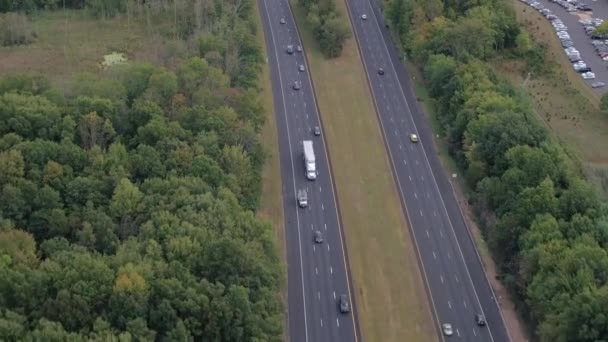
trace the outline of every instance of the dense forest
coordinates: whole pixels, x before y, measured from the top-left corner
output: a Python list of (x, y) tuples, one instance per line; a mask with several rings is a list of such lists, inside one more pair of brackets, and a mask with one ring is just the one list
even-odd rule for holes
[(500, 268), (503, 282), (507, 284), (521, 302), (520, 310), (532, 324), (540, 341), (603, 341), (608, 339), (608, 213), (593, 186), (582, 177), (579, 165), (570, 158), (539, 122), (525, 94), (494, 73), (487, 61), (497, 55), (527, 61), (529, 68), (541, 68), (545, 49), (532, 41), (519, 27), (509, 3), (503, 0), (475, 1), (426, 1), (389, 0), (385, 11), (402, 46), (423, 69), (427, 87), (436, 104), (438, 118), (441, 122), (452, 154), (465, 173), (467, 182), (474, 190), (472, 198), (486, 238)]
[[(259, 204), (264, 153), (258, 137), (264, 118), (256, 79), (263, 59), (261, 49), (256, 42), (252, 2), (215, 0), (204, 34), (189, 37), (196, 47), (193, 55), (168, 68), (135, 62), (113, 66), (97, 74), (76, 74), (67, 90), (54, 87), (43, 75), (16, 74), (0, 77), (0, 341), (280, 341), (282, 310), (278, 294), (282, 276), (272, 227), (254, 215)], [(52, 7), (57, 5), (52, 1), (9, 3)], [(67, 2), (70, 6), (81, 7), (90, 1)]]

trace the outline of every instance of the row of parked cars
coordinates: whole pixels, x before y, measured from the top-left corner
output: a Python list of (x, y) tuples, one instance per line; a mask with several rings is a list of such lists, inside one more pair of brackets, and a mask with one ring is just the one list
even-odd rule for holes
[[(584, 80), (593, 80), (596, 76), (589, 66), (582, 60), (580, 53), (574, 46), (573, 41), (568, 32), (568, 28), (564, 23), (557, 15), (553, 14), (551, 10), (546, 8), (536, 0), (520, 0), (528, 4), (546, 18), (550, 21), (556, 32), (558, 38), (575, 71), (580, 73)], [(591, 11), (591, 6), (581, 3), (577, 0), (548, 0), (560, 5), (569, 12), (584, 11)], [(592, 19), (584, 22), (588, 24), (585, 29), (588, 35), (592, 35), (596, 27), (604, 21), (600, 19)], [(601, 44), (596, 41), (597, 46), (596, 51), (601, 51), (607, 55), (599, 55), (603, 58), (606, 57), (608, 61), (608, 41), (602, 41)], [(605, 86), (604, 82), (593, 82), (592, 87), (597, 88)]]
[[(600, 18), (592, 18), (588, 19), (582, 19), (578, 21), (582, 25), (585, 32), (591, 39), (591, 43), (599, 57), (604, 61), (608, 61), (608, 41), (605, 36), (599, 35), (595, 32), (597, 27), (602, 24), (604, 20)], [(605, 86), (607, 84), (598, 81), (591, 84), (593, 88), (600, 88)]]
[(581, 11), (583, 12), (592, 11), (592, 9), (589, 5), (582, 3), (577, 0), (548, 0), (555, 3), (556, 3), (562, 7), (567, 11), (573, 13), (571, 12)]

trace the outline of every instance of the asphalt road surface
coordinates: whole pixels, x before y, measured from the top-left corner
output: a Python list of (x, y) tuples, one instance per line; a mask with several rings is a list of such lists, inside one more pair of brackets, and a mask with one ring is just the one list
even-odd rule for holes
[[(488, 341), (501, 342), (510, 340), (494, 294), (485, 275), (480, 259), (457, 202), (449, 179), (441, 165), (432, 142), (432, 133), (413, 92), (409, 76), (399, 61), (399, 56), (391, 40), (379, 7), (374, 0), (347, 0), (349, 15), (353, 25), (381, 125), (386, 146), (390, 156), (394, 175), (397, 181), (403, 206), (410, 223), (425, 281), (430, 297), (437, 328), (441, 335), (441, 324), (448, 323), (454, 328), (452, 337), (439, 336), (443, 339), (466, 341)], [(475, 314), (484, 314), (488, 325), (482, 328), (475, 323)], [(421, 142), (415, 143), (410, 141), (410, 134), (417, 134)], [(378, 73), (379, 67), (385, 71), (384, 76)], [(363, 14), (367, 14), (367, 20), (362, 19)]]
[[(350, 280), (347, 270), (348, 261), (343, 240), (341, 224), (327, 152), (323, 136), (314, 136), (313, 128), (321, 125), (313, 87), (308, 72), (308, 66), (304, 54), (296, 51), (291, 55), (286, 52), (288, 45), (302, 45), (288, 2), (284, 0), (258, 0), (267, 46), (267, 57), (270, 68), (278, 135), (285, 223), (288, 271), (288, 333), (291, 342), (358, 341), (360, 336), (356, 322), (356, 312), (351, 290)], [(303, 157), (303, 140), (313, 140), (318, 176), (314, 181), (306, 180)], [(299, 189), (307, 189), (309, 206), (305, 209), (297, 208), (296, 195)], [(341, 294), (348, 295), (352, 313), (346, 314), (340, 313), (338, 301)], [(324, 239), (323, 243), (315, 244), (313, 237), (315, 231), (320, 231)], [(301, 90), (293, 90), (294, 81), (301, 81)], [(297, 69), (303, 64), (306, 70), (302, 72)], [(281, 24), (281, 19), (285, 19), (285, 24)]]

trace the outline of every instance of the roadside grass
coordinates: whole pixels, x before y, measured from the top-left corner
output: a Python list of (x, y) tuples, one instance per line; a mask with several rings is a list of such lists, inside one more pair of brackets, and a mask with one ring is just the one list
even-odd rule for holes
[[(362, 337), (366, 341), (430, 341), (438, 339), (432, 318), (411, 238), (398, 196), (368, 86), (354, 38), (347, 42), (341, 57), (329, 60), (324, 58), (312, 37), (311, 28), (305, 23), (303, 10), (292, 2), (294, 13), (302, 34), (324, 126), (324, 131), (331, 157), (344, 228)], [(338, 7), (348, 21), (344, 1), (337, 1)]]
[(147, 25), (141, 20), (137, 20), (120, 17), (109, 19), (92, 19), (82, 10), (44, 11), (31, 17), (33, 28), (38, 36), (37, 40), (29, 45), (5, 48), (0, 48), (0, 75), (12, 72), (38, 72), (43, 74), (59, 87), (65, 86), (75, 73), (82, 72), (97, 72), (105, 54), (122, 51), (129, 60), (148, 61), (158, 65), (166, 61), (168, 56), (179, 50), (178, 46), (168, 47), (166, 40), (161, 37), (161, 31), (168, 28), (164, 25)]
[[(574, 72), (559, 43), (549, 22), (526, 5), (518, 1), (514, 0), (513, 3), (518, 20), (535, 40), (544, 42), (547, 46), (547, 61), (553, 65), (549, 74), (533, 75), (527, 83), (525, 90), (531, 98), (535, 110), (541, 120), (554, 132), (556, 136), (569, 151), (573, 152), (569, 154), (580, 161), (588, 178), (596, 184), (604, 197), (608, 199), (608, 148), (608, 117), (598, 110), (599, 95), (583, 82), (581, 77)], [(526, 76), (523, 64), (507, 59), (497, 58), (492, 64), (498, 72), (507, 78), (516, 86), (521, 87)]]
[[(263, 64), (260, 79), (260, 84), (262, 88), (261, 99), (263, 105), (266, 113), (266, 120), (260, 138), (265, 150), (266, 159), (262, 174), (262, 192), (260, 209), (257, 213), (258, 216), (270, 222), (274, 228), (276, 244), (280, 255), (283, 274), (280, 294), (283, 307), (283, 317), (282, 321), (283, 329), (283, 341), (288, 341), (287, 306), (287, 261), (285, 241), (284, 220), (284, 216), (282, 198), (282, 181), (280, 169), (280, 162), (278, 144), (278, 140), (271, 82), (270, 72), (267, 64)], [(257, 28), (257, 39), (265, 54), (266, 53), (265, 42), (257, 1), (254, 1), (255, 21)]]

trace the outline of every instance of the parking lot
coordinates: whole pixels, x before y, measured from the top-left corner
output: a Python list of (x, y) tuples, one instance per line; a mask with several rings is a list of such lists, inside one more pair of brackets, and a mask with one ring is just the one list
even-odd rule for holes
[(608, 40), (592, 39), (594, 27), (600, 24), (603, 19), (608, 19), (608, 2), (602, 1), (582, 0), (521, 0), (534, 8), (550, 22), (555, 29), (557, 38), (567, 50), (563, 51), (573, 63), (573, 69), (581, 74), (588, 84), (593, 87), (599, 92), (608, 92), (608, 62), (601, 59), (605, 56), (608, 61)]

